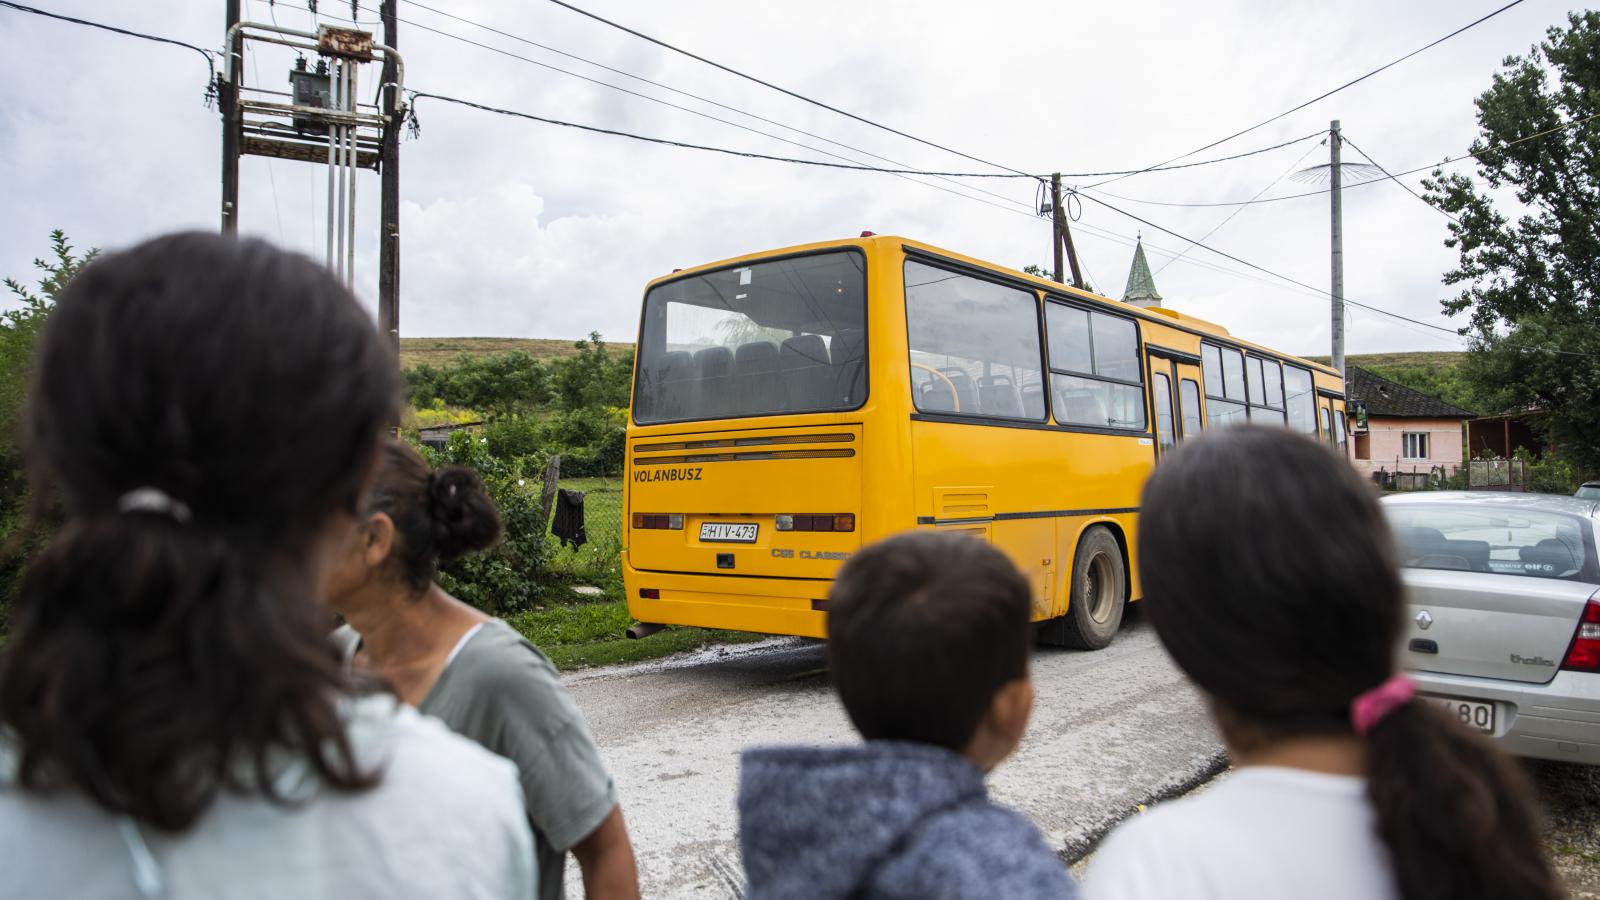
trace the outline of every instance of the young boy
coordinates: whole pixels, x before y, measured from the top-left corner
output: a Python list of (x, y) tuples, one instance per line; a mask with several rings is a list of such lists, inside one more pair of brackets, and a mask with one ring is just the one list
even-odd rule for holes
[(1034, 692), (1029, 678), (1030, 590), (1024, 578), (1001, 552), (968, 536), (913, 531), (859, 552), (842, 570), (828, 598), (828, 658), (838, 696), (865, 743), (845, 748), (761, 748), (744, 753), (739, 800), (740, 836), (749, 900), (853, 898), (1071, 898), (1074, 887), (1063, 865), (1024, 816), (989, 801), (983, 777), (1018, 746), (1031, 713)]

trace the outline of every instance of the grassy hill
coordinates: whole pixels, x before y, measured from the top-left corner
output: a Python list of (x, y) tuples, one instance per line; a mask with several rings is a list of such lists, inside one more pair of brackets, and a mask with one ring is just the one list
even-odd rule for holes
[[(445, 338), (418, 337), (400, 339), (400, 355), (402, 368), (410, 368), (423, 363), (438, 366), (452, 362), (461, 354), (475, 357), (521, 350), (540, 360), (568, 357), (576, 354), (575, 340), (563, 339), (500, 338), (486, 337)], [(606, 346), (619, 350), (632, 350), (632, 343), (616, 343), (608, 341)]]
[[(1408, 351), (1402, 352), (1346, 355), (1347, 366), (1352, 365), (1364, 368), (1389, 371), (1412, 369), (1450, 369), (1459, 365), (1467, 355), (1465, 351)], [(1329, 364), (1331, 358), (1327, 355), (1313, 356), (1302, 357), (1323, 364)]]

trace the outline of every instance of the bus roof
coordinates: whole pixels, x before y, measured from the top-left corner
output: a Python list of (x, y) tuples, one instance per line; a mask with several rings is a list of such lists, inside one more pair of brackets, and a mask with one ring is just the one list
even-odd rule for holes
[(1011, 277), (1034, 284), (1040, 288), (1115, 307), (1121, 312), (1143, 319), (1225, 339), (1230, 343), (1294, 361), (1324, 374), (1338, 377), (1338, 372), (1329, 366), (1317, 363), (1233, 336), (1225, 326), (1167, 308), (1145, 309), (1105, 296), (1082, 290), (1012, 268), (902, 236), (890, 235), (873, 235), (857, 238), (824, 241), (756, 252), (677, 270), (649, 281), (647, 290), (661, 283), (776, 256), (788, 256), (844, 247), (891, 246), (904, 247), (985, 269), (997, 270)]

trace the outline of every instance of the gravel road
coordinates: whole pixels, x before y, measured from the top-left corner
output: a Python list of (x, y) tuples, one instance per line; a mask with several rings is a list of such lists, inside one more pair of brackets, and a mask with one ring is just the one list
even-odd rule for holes
[[(688, 660), (575, 674), (567, 685), (593, 727), (602, 752), (615, 777), (638, 854), (646, 897), (737, 897), (742, 881), (736, 843), (735, 797), (739, 750), (754, 745), (794, 743), (833, 744), (857, 740), (828, 686), (819, 643), (784, 640), (702, 653)], [(1039, 701), (1026, 742), (990, 779), (994, 796), (1029, 816), (1069, 861), (1081, 856), (1106, 829), (1142, 803), (1182, 792), (1212, 776), (1221, 766), (1222, 754), (1197, 696), (1165, 657), (1148, 625), (1133, 614), (1112, 646), (1095, 654), (1041, 648), (1033, 667)]]

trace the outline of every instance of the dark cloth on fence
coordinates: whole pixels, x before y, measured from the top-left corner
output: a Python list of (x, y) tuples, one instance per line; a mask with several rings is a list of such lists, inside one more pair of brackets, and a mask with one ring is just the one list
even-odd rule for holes
[(1076, 893), (1068, 871), (1027, 818), (988, 799), (983, 773), (959, 755), (931, 745), (870, 740), (862, 745), (830, 748), (764, 748), (744, 752), (738, 801), (740, 845), (747, 878), (747, 900), (885, 900), (903, 898), (940, 898), (944, 900), (1071, 900)]
[(560, 489), (558, 493), (551, 531), (562, 543), (567, 544), (576, 549), (588, 541), (585, 527), (584, 492), (564, 489)]

